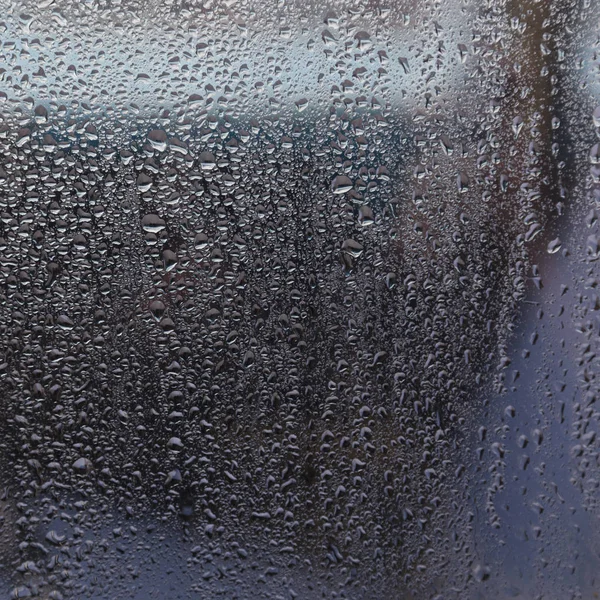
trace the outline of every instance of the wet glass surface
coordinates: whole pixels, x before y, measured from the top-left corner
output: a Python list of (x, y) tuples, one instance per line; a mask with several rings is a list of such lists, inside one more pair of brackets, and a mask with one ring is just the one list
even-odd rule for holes
[(595, 1), (285, 2), (256, 1), (154, 2), (123, 0), (0, 2), (0, 523), (0, 584), (3, 598), (119, 598), (586, 599), (600, 596), (598, 405), (600, 209), (600, 9)]

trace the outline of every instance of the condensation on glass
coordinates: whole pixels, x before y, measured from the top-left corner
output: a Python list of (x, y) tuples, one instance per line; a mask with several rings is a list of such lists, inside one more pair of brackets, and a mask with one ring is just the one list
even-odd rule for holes
[(600, 595), (599, 386), (600, 37), (598, 4), (592, 0), (478, 0), (338, 2), (261, 1), (0, 0), (0, 583), (3, 598), (145, 598), (588, 599)]

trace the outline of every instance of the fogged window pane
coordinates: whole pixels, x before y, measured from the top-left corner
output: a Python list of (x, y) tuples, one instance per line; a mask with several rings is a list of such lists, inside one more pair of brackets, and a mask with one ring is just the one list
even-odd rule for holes
[(595, 2), (471, 0), (362, 2), (55, 0), (0, 2), (0, 428), (0, 581), (4, 598), (117, 598), (588, 599), (600, 594), (598, 400), (600, 209), (600, 105), (598, 8)]

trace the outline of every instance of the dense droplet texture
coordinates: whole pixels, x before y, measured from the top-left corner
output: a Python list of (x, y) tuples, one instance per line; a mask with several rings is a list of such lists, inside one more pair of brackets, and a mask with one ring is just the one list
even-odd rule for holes
[(293, 1), (0, 0), (0, 460), (0, 597), (61, 599), (170, 598), (292, 599), (588, 599), (599, 593), (599, 490), (600, 130), (600, 63), (597, 2), (422, 1), (308, 3)]

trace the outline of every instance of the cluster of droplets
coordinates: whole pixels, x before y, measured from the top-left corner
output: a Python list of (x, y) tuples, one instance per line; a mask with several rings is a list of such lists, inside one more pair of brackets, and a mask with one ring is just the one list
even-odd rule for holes
[[(1, 69), (9, 90), (0, 97), (9, 109), (0, 124), (0, 303), (0, 388), (4, 403), (1, 458), (6, 486), (2, 562), (12, 568), (13, 596), (84, 597), (117, 593), (89, 574), (98, 561), (109, 577), (122, 572), (120, 555), (134, 580), (147, 553), (169, 562), (169, 530), (186, 541), (176, 560), (190, 566), (195, 594), (227, 593), (220, 580), (228, 578), (238, 594), (251, 596), (257, 583), (268, 593), (312, 596), (341, 589), (347, 597), (398, 597), (435, 588), (431, 572), (461, 586), (490, 579), (490, 567), (477, 562), (471, 541), (473, 516), (463, 491), (465, 429), (472, 425), (472, 391), (487, 381), (500, 393), (506, 388), (507, 344), (516, 305), (525, 297), (528, 274), (542, 287), (527, 250), (543, 238), (549, 149), (541, 132), (546, 126), (532, 92), (512, 93), (507, 41), (516, 45), (525, 28), (507, 21), (501, 2), (465, 12), (468, 36), (456, 27), (457, 15), (432, 3), (412, 17), (409, 9), (334, 7), (323, 16), (311, 8), (282, 8), (264, 16), (271, 28), (259, 29), (262, 11), (222, 6), (121, 7), (92, 1), (99, 27), (68, 36), (56, 33), (90, 19), (81, 6), (44, 4), (5, 19)], [(504, 485), (504, 446), (493, 438), (488, 503), (491, 523), (498, 525), (493, 500)], [(189, 19), (189, 27), (161, 31), (151, 24), (157, 18)], [(563, 247), (556, 236), (542, 242), (550, 255)], [(589, 237), (590, 261), (599, 255), (597, 239)], [(487, 443), (487, 428), (477, 429), (478, 444)], [(544, 434), (536, 427), (532, 438), (541, 446)]]

